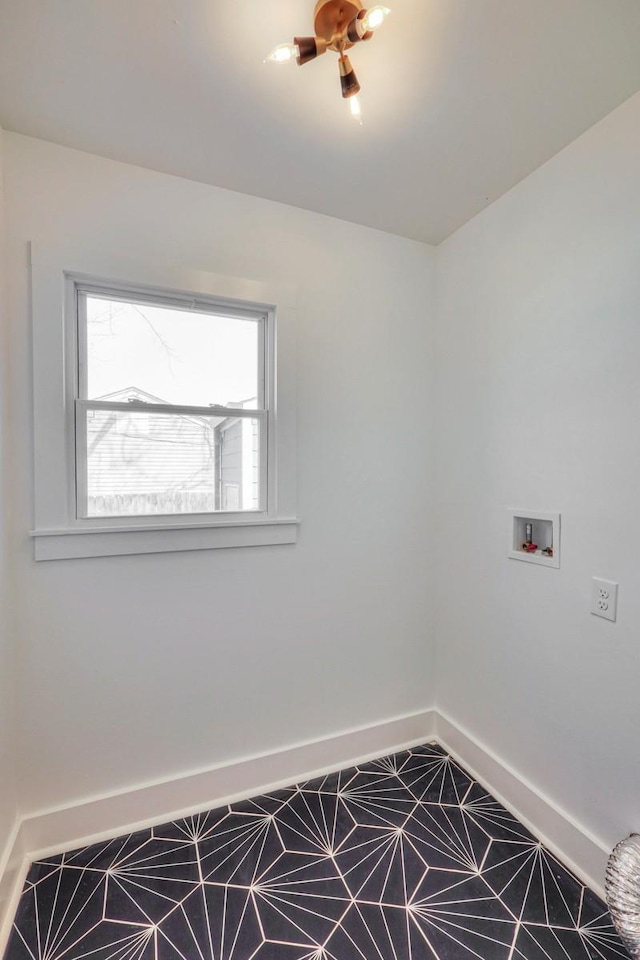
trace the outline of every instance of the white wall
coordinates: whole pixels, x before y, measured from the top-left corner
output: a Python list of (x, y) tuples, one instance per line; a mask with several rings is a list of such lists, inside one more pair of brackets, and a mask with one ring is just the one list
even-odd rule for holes
[[(8, 333), (7, 312), (5, 308), (4, 231), (3, 132), (0, 127), (0, 879), (4, 869), (17, 814), (15, 756), (16, 736), (14, 707), (15, 679), (14, 655), (7, 603), (8, 587), (7, 541), (6, 534), (7, 500), (5, 479), (8, 456), (7, 431), (7, 411)], [(0, 915), (6, 890), (0, 884)]]
[[(423, 709), (435, 699), (432, 641), (438, 635), (438, 705), (608, 846), (637, 825), (640, 646), (637, 642), (640, 514), (636, 504), (640, 461), (640, 99), (637, 95), (439, 247), (435, 356), (431, 348), (433, 250), (418, 244), (299, 210), (130, 167), (14, 135), (5, 135), (10, 309), (12, 328), (12, 552), (23, 705), (20, 746), (22, 811), (27, 813)], [(294, 283), (299, 289), (299, 469), (301, 536), (297, 546), (34, 564), (27, 531), (31, 525), (29, 337), (26, 243), (53, 244), (63, 237), (87, 244), (87, 249), (178, 261), (203, 270)], [(562, 514), (562, 565), (559, 571), (507, 560), (507, 507), (559, 510)], [(618, 624), (597, 620), (587, 612), (593, 574), (621, 583)]]
[[(640, 641), (640, 94), (634, 97), (445, 242), (437, 255), (436, 439), (437, 491), (438, 704), (608, 846), (640, 824), (640, 766), (638, 762)], [(558, 571), (507, 559), (507, 507), (554, 510), (562, 512), (562, 566)], [(615, 625), (589, 615), (590, 579), (595, 575), (620, 582), (619, 617)]]
[[(292, 208), (135, 168), (15, 135), (6, 136), (9, 287), (14, 340), (12, 411), (15, 428), (12, 522), (16, 569), (15, 593), (24, 708), (21, 735), (23, 813), (27, 813), (423, 709), (433, 702), (433, 675), (428, 617), (428, 504), (431, 465), (429, 380), (433, 250), (423, 245)], [(298, 391), (300, 540), (296, 546), (40, 563), (32, 561), (30, 448), (31, 430), (26, 243), (48, 245), (64, 238), (86, 245), (87, 250), (167, 260), (220, 274), (294, 283), (298, 288)]]

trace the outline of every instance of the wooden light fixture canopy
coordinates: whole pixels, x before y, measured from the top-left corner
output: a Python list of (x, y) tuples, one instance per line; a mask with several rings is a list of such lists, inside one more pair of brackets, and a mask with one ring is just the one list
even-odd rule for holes
[[(276, 62), (284, 62), (295, 59), (298, 65), (303, 65), (313, 60), (330, 50), (339, 54), (339, 69), (342, 95), (346, 100), (354, 97), (360, 90), (360, 85), (354, 72), (346, 52), (357, 43), (371, 39), (375, 28), (380, 25), (390, 10), (380, 4), (366, 10), (361, 0), (317, 0), (314, 11), (314, 36), (295, 37), (292, 44), (282, 44), (274, 50), (269, 59)], [(356, 110), (352, 104), (353, 116), (360, 117), (359, 105)]]
[(366, 12), (361, 0), (318, 0), (314, 12), (314, 28), (317, 37), (325, 41), (326, 48), (341, 53), (350, 48), (360, 39), (370, 39), (373, 35), (373, 31), (367, 31), (363, 37), (351, 39), (348, 34), (350, 25), (362, 14)]

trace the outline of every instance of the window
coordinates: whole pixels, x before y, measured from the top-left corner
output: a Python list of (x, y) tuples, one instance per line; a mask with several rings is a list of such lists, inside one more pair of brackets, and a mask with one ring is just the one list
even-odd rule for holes
[(264, 511), (268, 485), (268, 387), (271, 374), (268, 362), (269, 314), (209, 301), (195, 301), (191, 304), (78, 284), (76, 288), (78, 335), (78, 396), (75, 402), (75, 453), (77, 517), (81, 518), (191, 515)]
[[(293, 325), (289, 296), (244, 298), (235, 294), (267, 292), (265, 286), (207, 275), (198, 277), (198, 288), (185, 287), (181, 271), (167, 271), (181, 286), (164, 287), (132, 281), (130, 276), (110, 281), (32, 255), (34, 362), (36, 560), (295, 542), (298, 530), (295, 515), (295, 437)], [(59, 306), (65, 319), (62, 327), (53, 321)]]

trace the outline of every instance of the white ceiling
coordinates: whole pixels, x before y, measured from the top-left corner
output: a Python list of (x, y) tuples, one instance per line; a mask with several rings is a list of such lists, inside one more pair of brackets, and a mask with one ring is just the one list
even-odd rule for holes
[(352, 61), (361, 81), (365, 126), (357, 127), (340, 97), (335, 54), (303, 67), (262, 63), (274, 44), (311, 31), (314, 0), (63, 0), (0, 0), (0, 124), (8, 129), (132, 163), (272, 199), (429, 242), (440, 241), (640, 88), (640, 0), (388, 0), (393, 14), (372, 40), (352, 50)]

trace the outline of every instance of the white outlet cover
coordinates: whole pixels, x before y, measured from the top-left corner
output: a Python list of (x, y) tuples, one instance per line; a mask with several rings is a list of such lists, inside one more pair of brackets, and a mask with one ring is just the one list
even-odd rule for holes
[(593, 578), (592, 582), (591, 603), (591, 613), (596, 616), (615, 622), (617, 614), (617, 605), (618, 583), (597, 578)]

